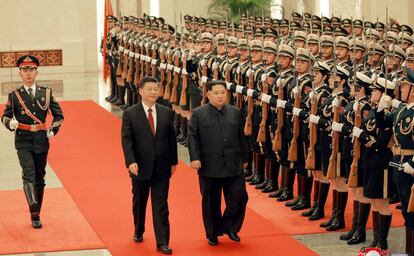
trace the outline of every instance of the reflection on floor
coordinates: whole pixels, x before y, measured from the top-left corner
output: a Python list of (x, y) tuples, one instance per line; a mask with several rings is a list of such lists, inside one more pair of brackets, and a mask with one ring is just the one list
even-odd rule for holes
[[(49, 75), (42, 75), (40, 68), (39, 73), (38, 80), (48, 81), (56, 91), (55, 95), (58, 100), (92, 100), (118, 117), (122, 117), (122, 109), (111, 105), (104, 100), (108, 93), (108, 89), (102, 78), (102, 74), (91, 73), (73, 74)], [(13, 136), (4, 127), (0, 129), (0, 149), (2, 153), (0, 157), (0, 190), (13, 189), (21, 189), (20, 170), (13, 144)], [(339, 240), (340, 233), (334, 233), (295, 236), (295, 238), (319, 254), (328, 256), (335, 255), (357, 255), (357, 251), (363, 245), (347, 246), (345, 242)], [(390, 233), (389, 238), (389, 243), (393, 253), (400, 253), (404, 252), (405, 240), (404, 228), (393, 228)], [(32, 254), (21, 254), (27, 256), (65, 256), (69, 255), (90, 256), (106, 256), (111, 254), (106, 250), (92, 250), (89, 251), (42, 253)], [(52, 170), (48, 167), (47, 183), (49, 187), (61, 187), (60, 182)], [(10, 84), (3, 83), (1, 87), (0, 102), (6, 102), (6, 92), (10, 89)], [(179, 145), (179, 158), (188, 163), (189, 161), (187, 149)], [(367, 234), (368, 241), (372, 241), (372, 231)], [(10, 77), (3, 77), (2, 81), (10, 81)], [(19, 81), (19, 77), (15, 76), (12, 81)], [(273, 203), (270, 199), (268, 203)]]

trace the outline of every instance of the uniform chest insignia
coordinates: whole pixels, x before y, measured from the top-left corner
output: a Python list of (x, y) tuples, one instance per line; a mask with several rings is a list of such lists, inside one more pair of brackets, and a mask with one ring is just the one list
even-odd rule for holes
[(45, 101), (45, 97), (41, 97), (41, 101)]
[(21, 112), (21, 115), (25, 115), (25, 111), (23, 109)]
[(368, 121), (366, 125), (367, 131), (372, 132), (374, 130), (376, 125), (375, 124), (375, 120), (371, 119), (369, 120)]
[(411, 117), (407, 117), (405, 121), (406, 123), (410, 123), (411, 121)]

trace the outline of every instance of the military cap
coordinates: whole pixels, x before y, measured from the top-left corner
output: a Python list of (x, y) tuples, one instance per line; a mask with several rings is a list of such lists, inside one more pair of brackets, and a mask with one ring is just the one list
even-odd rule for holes
[(24, 55), (19, 58), (18, 59), (16, 62), (17, 67), (21, 68), (24, 67), (28, 66), (29, 67), (38, 67), (39, 65), (39, 61), (35, 56), (31, 55)]
[(218, 34), (217, 33), (214, 39), (217, 44), (224, 44), (225, 42), (225, 34), (221, 33)]
[(246, 25), (245, 28), (245, 32), (250, 34), (253, 33), (253, 29), (251, 25)]
[(212, 34), (208, 32), (205, 32), (201, 34), (201, 42), (213, 42), (213, 36)]
[(254, 36), (264, 36), (265, 34), (265, 32), (263, 28), (257, 27), (256, 28), (254, 31)]
[(219, 22), (216, 20), (212, 20), (212, 24), (211, 22), (212, 28), (219, 28)]
[(177, 40), (175, 41), (180, 41), (182, 37), (183, 36), (179, 33), (177, 32), (173, 35), (173, 39)]
[(247, 39), (246, 39), (242, 38), (244, 39), (239, 39), (238, 41), (238, 45), (239, 49), (248, 49)]
[(131, 15), (132, 16), (129, 16), (127, 21), (125, 22), (128, 23), (132, 23), (135, 19), (135, 17)]
[(304, 22), (306, 23), (303, 23), (302, 30), (306, 31), (310, 31), (310, 24), (308, 22)]
[(378, 31), (384, 31), (385, 29), (385, 24), (381, 22), (376, 22), (375, 25), (375, 29)]
[(280, 25), (278, 26), (283, 27), (288, 27), (289, 25), (289, 20), (285, 19), (283, 19), (280, 21)]
[(385, 50), (382, 46), (377, 43), (373, 43), (375, 44), (371, 44), (369, 50), (369, 54), (375, 54), (377, 53), (382, 55), (385, 54), (386, 51)]
[(333, 46), (334, 44), (334, 40), (332, 36), (326, 35), (322, 35), (320, 38), (320, 45), (323, 46)]
[(406, 60), (412, 60), (410, 61), (414, 60), (414, 47), (412, 46), (406, 49), (406, 51), (407, 56)]
[(312, 16), (310, 13), (306, 12), (303, 14), (304, 19), (307, 20), (311, 20)]
[(341, 47), (349, 49), (350, 45), (350, 42), (348, 38), (344, 36), (338, 36), (335, 38), (335, 42), (337, 47)]
[(228, 28), (233, 31), (233, 30), (237, 29), (237, 24), (233, 22), (229, 22), (231, 23), (228, 23)]
[(302, 17), (302, 15), (297, 12), (293, 12), (292, 14), (292, 18), (297, 19), (301, 19)]
[(312, 59), (312, 55), (310, 53), (309, 49), (305, 48), (296, 48), (296, 59), (298, 60), (311, 61)]
[(407, 75), (406, 76), (403, 81), (406, 83), (408, 83), (412, 85), (414, 85), (414, 71), (413, 71), (410, 69), (406, 67), (405, 70)]
[(295, 52), (293, 48), (289, 45), (285, 44), (280, 44), (278, 47), (279, 56), (289, 57), (289, 58), (293, 59), (295, 54)]
[(364, 29), (375, 28), (374, 24), (373, 23), (369, 21), (365, 21), (364, 24)]
[(248, 18), (248, 20), (252, 22), (255, 21), (255, 17), (252, 15), (251, 14)]
[(334, 30), (332, 26), (328, 25), (325, 25), (324, 23), (323, 32), (324, 34), (328, 34), (332, 35)]
[(329, 67), (331, 66), (326, 63), (327, 62), (321, 61), (316, 61), (313, 66), (314, 71), (315, 70), (318, 70), (324, 75), (329, 73), (331, 68)]
[(407, 55), (404, 51), (403, 49), (402, 49), (398, 46), (394, 44), (393, 45), (389, 45), (388, 50), (388, 51), (392, 56), (395, 51), (395, 56), (403, 60), (405, 60), (407, 56)]
[(158, 23), (157, 22), (153, 22), (152, 24), (151, 22), (151, 28), (157, 30), (158, 28)]
[(336, 74), (342, 78), (343, 79), (348, 79), (350, 75), (350, 72), (344, 67), (340, 65), (335, 65), (337, 66), (332, 66), (331, 69), (331, 74), (334, 74), (336, 69)]
[(244, 32), (245, 31), (244, 26), (244, 25), (240, 23), (239, 25), (238, 23), (237, 30), (239, 32)]
[(276, 54), (277, 52), (277, 47), (276, 43), (269, 41), (264, 41), (264, 52), (270, 52)]
[(166, 32), (173, 34), (175, 33), (175, 30), (173, 26), (169, 25), (167, 25), (168, 28)]
[(291, 21), (290, 24), (290, 28), (293, 30), (301, 29), (299, 28), (301, 27), (299, 22), (293, 21)]
[(331, 19), (327, 18), (329, 17), (323, 16), (321, 19), (321, 23), (325, 24), (323, 25), (330, 24), (331, 23)]
[(321, 22), (321, 18), (320, 17), (316, 15), (312, 15), (312, 19), (311, 17), (312, 23), (320, 23)]
[(364, 28), (364, 26), (363, 21), (359, 19), (355, 19), (353, 22), (355, 28), (359, 27), (360, 28)]
[(233, 36), (229, 36), (228, 38), (227, 36), (227, 42), (228, 46), (232, 46), (236, 47), (238, 46), (237, 39), (237, 38)]
[(226, 21), (220, 21), (219, 24), (219, 28), (222, 29), (226, 29), (227, 27)]
[(241, 20), (246, 20), (247, 18), (247, 13), (242, 13), (241, 16)]
[(314, 23), (313, 22), (311, 31), (314, 32), (320, 32), (321, 30), (321, 25), (316, 23)]
[(272, 19), (271, 24), (273, 26), (279, 26), (281, 21), (282, 20), (276, 19)]
[(337, 36), (347, 36), (348, 34), (348, 33), (342, 26), (339, 26), (335, 27), (334, 31), (333, 31), (336, 37)]
[(276, 38), (278, 35), (277, 31), (274, 29), (269, 27), (269, 29), (268, 27), (265, 31), (265, 36), (271, 36)]
[(127, 23), (129, 19), (127, 16), (122, 16), (121, 19), (122, 24), (123, 23)]
[(342, 26), (345, 26), (343, 27), (348, 26), (352, 26), (352, 20), (348, 18), (346, 18), (342, 20)]
[(372, 89), (377, 89), (382, 91), (383, 93), (385, 90), (386, 87), (387, 89), (387, 94), (393, 92), (395, 88), (395, 84), (391, 81), (384, 79), (386, 78), (381, 77), (377, 77), (373, 82), (371, 86)]
[(381, 39), (380, 38), (380, 33), (376, 30), (372, 28), (367, 28), (369, 29), (365, 30), (365, 38), (373, 38), (377, 40)]
[(338, 17), (334, 16), (333, 18), (332, 16), (331, 23), (333, 26), (337, 26), (341, 24), (341, 19)]
[(192, 22), (197, 24), (199, 22), (199, 18), (195, 16), (192, 17)]
[(114, 22), (119, 20), (114, 16), (112, 15), (107, 15), (109, 16), (106, 16), (106, 20), (109, 22)]
[(365, 89), (365, 93), (367, 94), (370, 94), (371, 92), (371, 88), (373, 81), (370, 77), (366, 75), (362, 72), (356, 72), (356, 76), (355, 74), (356, 80), (356, 85)]
[(387, 33), (385, 39), (386, 40), (387, 40), (391, 41), (395, 43), (398, 42), (399, 39), (397, 33), (396, 33), (393, 31), (387, 31)]
[(265, 16), (263, 21), (264, 21), (265, 24), (270, 25), (271, 23), (271, 18), (269, 16)]
[(367, 50), (367, 46), (363, 40), (356, 38), (354, 40), (353, 38), (351, 42), (350, 43), (350, 49), (354, 49), (353, 48), (355, 45), (355, 50), (367, 51), (365, 50)]
[(262, 23), (263, 21), (261, 16), (256, 16), (255, 19), (256, 24), (258, 24), (262, 25)]
[(410, 36), (413, 35), (413, 30), (410, 26), (406, 25), (401, 25), (401, 31), (408, 33)]
[(307, 35), (306, 32), (302, 31), (295, 31), (294, 34), (294, 40), (302, 41), (306, 43), (307, 39)]
[(206, 25), (206, 19), (201, 17), (199, 17), (198, 20), (198, 24), (202, 25)]
[(315, 34), (309, 34), (307, 37), (307, 43), (310, 44), (319, 44), (319, 36)]
[(414, 38), (407, 33), (405, 32), (400, 32), (398, 35), (398, 36), (400, 43), (409, 43), (407, 44), (412, 45), (414, 42)]
[(262, 42), (264, 41), (258, 40), (252, 40), (248, 43), (250, 43), (250, 49), (251, 51), (255, 50), (262, 51)]
[(399, 33), (400, 31), (400, 27), (397, 23), (393, 23), (391, 26), (391, 31), (396, 32), (394, 33)]
[(185, 23), (186, 22), (190, 22), (192, 18), (190, 15), (185, 15), (184, 18)]

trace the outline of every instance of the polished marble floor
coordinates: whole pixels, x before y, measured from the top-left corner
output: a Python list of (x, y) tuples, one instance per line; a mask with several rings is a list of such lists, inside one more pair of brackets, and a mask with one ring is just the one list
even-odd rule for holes
[[(91, 73), (49, 75), (42, 75), (40, 68), (39, 73), (38, 80), (53, 80), (58, 81), (56, 86), (62, 86), (56, 96), (57, 100), (93, 100), (109, 111), (121, 118), (122, 112), (118, 107), (113, 107), (104, 100), (107, 95), (108, 89), (103, 80), (101, 74)], [(13, 135), (1, 125), (0, 132), (0, 164), (0, 190), (4, 190), (21, 189), (21, 174), (13, 144)], [(357, 252), (361, 245), (355, 246), (348, 246), (337, 238), (341, 233), (331, 233), (327, 234), (301, 235), (293, 237), (319, 254), (328, 256), (335, 255), (357, 255)], [(18, 254), (28, 256), (67, 256), (71, 255), (86, 256), (105, 256), (112, 255), (106, 250), (87, 250), (85, 251), (53, 252), (49, 253)], [(393, 228), (390, 233), (389, 238), (389, 243), (393, 253), (403, 253), (405, 244), (403, 228)], [(61, 183), (52, 169), (48, 165), (46, 181), (48, 187), (62, 187)], [(10, 81), (10, 77), (0, 77), (0, 83), (2, 87), (0, 98), (0, 102), (6, 102), (6, 93), (2, 93), (10, 88), (8, 84), (1, 81)], [(179, 155), (180, 159), (188, 163), (188, 154), (187, 149), (179, 145)], [(369, 232), (367, 236), (371, 241), (372, 232)], [(18, 81), (17, 77), (12, 81)], [(51, 86), (53, 89), (53, 82)]]

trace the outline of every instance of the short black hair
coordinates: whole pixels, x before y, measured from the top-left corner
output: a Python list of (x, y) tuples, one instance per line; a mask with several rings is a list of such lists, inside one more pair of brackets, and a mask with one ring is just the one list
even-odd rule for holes
[(139, 88), (143, 88), (144, 87), (146, 83), (152, 82), (157, 84), (158, 86), (159, 82), (158, 79), (152, 76), (146, 76), (148, 77), (144, 77), (141, 81), (139, 85)]
[(207, 85), (207, 91), (211, 91), (213, 88), (213, 86), (218, 85), (223, 85), (226, 89), (226, 82), (222, 80), (212, 80), (208, 82)]

